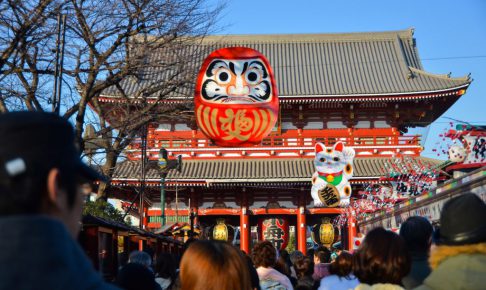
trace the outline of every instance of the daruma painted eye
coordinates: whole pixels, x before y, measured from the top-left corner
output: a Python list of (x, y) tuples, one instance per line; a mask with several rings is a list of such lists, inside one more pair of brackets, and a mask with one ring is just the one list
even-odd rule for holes
[(245, 76), (248, 84), (253, 85), (257, 84), (261, 81), (262, 75), (261, 77), (261, 72), (255, 69), (252, 69), (247, 72)]
[(225, 69), (222, 69), (217, 72), (216, 77), (220, 84), (226, 84), (230, 82), (231, 80), (231, 76), (229, 71)]
[(194, 98), (196, 119), (198, 126), (206, 136), (220, 146), (249, 146), (260, 143), (271, 131), (277, 122), (278, 112), (278, 100), (276, 84), (269, 62), (261, 53), (253, 49), (242, 47), (231, 47), (217, 50), (211, 53), (203, 62), (197, 78)]

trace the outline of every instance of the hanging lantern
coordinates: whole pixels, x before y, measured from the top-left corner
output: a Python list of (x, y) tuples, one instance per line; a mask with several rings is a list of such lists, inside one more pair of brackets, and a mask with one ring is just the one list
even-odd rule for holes
[(223, 219), (219, 219), (218, 218), (217, 223), (213, 228), (212, 233), (212, 239), (215, 240), (224, 241), (228, 241), (229, 231), (228, 232), (228, 227), (225, 223), (225, 220)]
[(269, 218), (260, 220), (259, 225), (260, 230), (259, 232), (260, 236), (260, 240), (265, 240), (270, 241), (274, 245), (277, 250), (282, 250), (286, 248), (288, 243), (289, 237), (289, 226), (288, 221), (284, 218)]
[(335, 234), (335, 229), (331, 223), (331, 222), (330, 218), (325, 217), (327, 218), (322, 218), (322, 222), (319, 224), (314, 225), (312, 228), (312, 237), (313, 241), (317, 244), (321, 244), (328, 247), (332, 245), (334, 243), (336, 235)]
[(244, 47), (231, 47), (215, 50), (204, 60), (198, 75), (195, 88), (195, 115), (198, 126), (206, 136), (220, 146), (249, 146), (257, 144), (270, 133), (276, 123), (278, 115), (278, 97), (276, 83), (268, 60), (259, 52), (253, 49)]
[(233, 241), (234, 237), (235, 231), (234, 227), (225, 223), (225, 219), (216, 219), (216, 224), (210, 227), (208, 235), (210, 240), (229, 241)]

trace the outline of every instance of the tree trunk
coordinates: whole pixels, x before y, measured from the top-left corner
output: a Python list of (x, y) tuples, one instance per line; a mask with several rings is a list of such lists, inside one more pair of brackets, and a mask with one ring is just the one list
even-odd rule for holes
[[(102, 167), (102, 172), (105, 176), (110, 177), (114, 176), (113, 175), (115, 166), (118, 158), (118, 154), (117, 153), (112, 151), (113, 152), (108, 152), (106, 155), (106, 161), (104, 165)], [(106, 199), (106, 190), (109, 186), (110, 185), (110, 181), (106, 182), (108, 183), (100, 183), (97, 193), (97, 199), (104, 198)]]

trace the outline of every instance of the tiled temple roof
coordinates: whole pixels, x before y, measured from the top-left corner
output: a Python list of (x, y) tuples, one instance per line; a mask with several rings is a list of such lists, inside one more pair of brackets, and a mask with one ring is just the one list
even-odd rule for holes
[[(239, 183), (252, 182), (263, 182), (310, 181), (312, 174), (316, 171), (312, 159), (293, 158), (291, 159), (282, 158), (278, 159), (246, 159), (230, 160), (218, 159), (204, 160), (184, 160), (181, 172), (180, 173), (174, 170), (170, 170), (166, 180), (190, 181), (197, 180), (209, 182), (220, 182), (225, 180), (229, 182)], [(395, 159), (384, 157), (371, 157), (367, 158), (355, 158), (354, 163), (355, 171), (353, 176), (357, 179), (376, 178), (387, 175), (388, 168), (392, 168), (392, 163), (396, 163)], [(116, 165), (113, 177), (113, 181), (120, 180), (139, 180), (141, 177), (141, 161), (125, 161)], [(403, 164), (422, 166), (427, 168), (431, 168), (441, 163), (442, 161), (423, 157), (407, 158)], [(160, 179), (160, 173), (155, 162), (151, 161), (147, 168), (146, 177), (147, 180), (156, 180)]]
[[(196, 73), (203, 59), (212, 51), (219, 48), (231, 46), (243, 46), (253, 48), (261, 52), (269, 59), (277, 81), (279, 96), (292, 98), (350, 96), (368, 96), (412, 94), (439, 92), (465, 87), (471, 82), (468, 76), (456, 78), (445, 75), (432, 74), (423, 70), (412, 29), (399, 31), (360, 33), (328, 34), (251, 35), (210, 36), (190, 45), (183, 45), (176, 54), (172, 51), (170, 55), (189, 60), (185, 63), (192, 75)], [(147, 57), (147, 67), (138, 73), (141, 77), (124, 80), (122, 84), (128, 95), (135, 94), (145, 87), (165, 81), (175, 73), (169, 69), (162, 69), (160, 63), (167, 61), (167, 52), (156, 50)], [(177, 98), (193, 98), (193, 85), (178, 88), (171, 96)], [(118, 95), (116, 88), (109, 88), (101, 94), (106, 97)]]

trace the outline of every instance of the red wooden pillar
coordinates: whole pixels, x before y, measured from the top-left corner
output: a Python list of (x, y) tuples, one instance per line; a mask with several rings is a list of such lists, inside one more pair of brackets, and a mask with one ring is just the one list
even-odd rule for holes
[(248, 201), (247, 194), (245, 188), (243, 188), (243, 191), (241, 196), (241, 200), (240, 223), (240, 249), (245, 252), (245, 253), (250, 254), (250, 229), (249, 216)]
[(242, 206), (240, 216), (240, 249), (245, 252), (245, 253), (250, 254), (250, 228), (248, 210), (246, 206)]
[[(190, 217), (194, 219), (193, 221), (193, 225), (194, 229), (193, 230), (195, 229), (198, 223), (198, 203), (197, 196), (194, 190), (194, 188), (191, 188), (189, 204), (190, 210), (189, 215), (190, 213)], [(194, 234), (193, 232), (193, 236), (194, 238)]]
[(140, 239), (138, 241), (138, 249), (139, 251), (143, 251), (143, 241), (144, 240)]
[(147, 229), (148, 223), (148, 206), (146, 206), (148, 205), (144, 206), (143, 211), (143, 229)]
[(297, 230), (296, 228), (297, 236), (297, 249), (303, 253), (306, 254), (306, 230), (307, 228), (306, 221), (305, 206), (301, 202), (297, 213)]
[(347, 229), (348, 231), (348, 247), (349, 251), (353, 251), (354, 243), (354, 239), (356, 236), (356, 221), (353, 216), (350, 216), (348, 219)]

